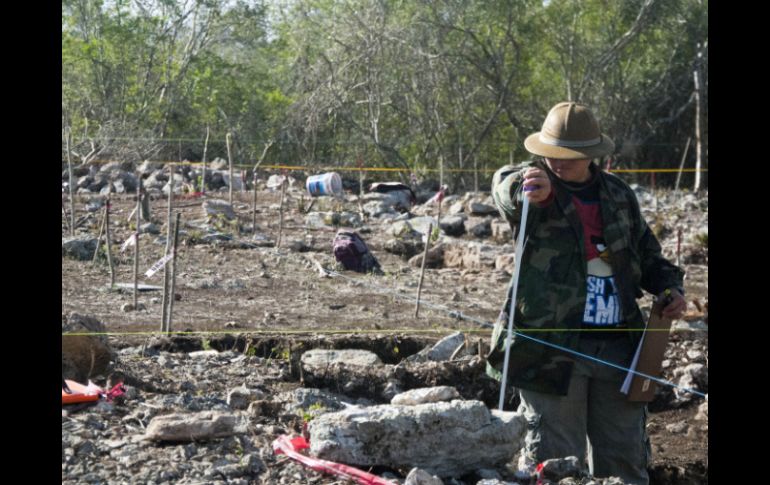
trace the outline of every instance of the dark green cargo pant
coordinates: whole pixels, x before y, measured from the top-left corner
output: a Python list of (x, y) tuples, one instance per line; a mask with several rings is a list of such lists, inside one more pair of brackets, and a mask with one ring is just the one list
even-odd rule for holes
[[(628, 402), (626, 396), (619, 391), (625, 375), (623, 371), (575, 356), (575, 364), (567, 396), (557, 396), (520, 389), (521, 404), (518, 410), (524, 413), (528, 421), (528, 431), (518, 468), (530, 468), (548, 459), (574, 456), (586, 460), (591, 475), (604, 478), (614, 476), (622, 478), (626, 484), (649, 485), (647, 466), (650, 456), (650, 446), (646, 431), (646, 404)], [(584, 335), (581, 339), (579, 352), (627, 367), (634, 351), (627, 337), (622, 335), (607, 340)]]

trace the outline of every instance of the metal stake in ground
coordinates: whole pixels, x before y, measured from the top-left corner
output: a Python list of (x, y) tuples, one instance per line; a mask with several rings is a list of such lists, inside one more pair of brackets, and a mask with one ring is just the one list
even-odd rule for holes
[(66, 144), (68, 166), (69, 182), (70, 211), (70, 234), (73, 238), (75, 234), (75, 214), (74, 203), (73, 180), (73, 176), (70, 147), (71, 143), (71, 130), (69, 126), (65, 128)]
[(233, 181), (234, 183), (233, 174), (233, 165), (231, 153), (231, 133), (228, 132), (226, 136), (226, 142), (229, 164), (229, 202), (231, 206), (233, 203)]
[[(523, 206), (520, 227), (516, 239), (515, 258), (511, 302), (509, 309), (509, 319), (505, 347), (505, 354), (503, 368), (499, 401), (499, 410), (502, 411), (504, 402), (510, 353), (513, 331), (513, 325), (516, 303), (517, 291), (523, 251), (523, 243), (525, 238), (526, 224), (529, 206), (529, 200), (525, 193), (523, 196)], [(524, 191), (534, 190), (537, 187), (524, 187)]]
[(167, 333), (171, 332), (172, 321), (173, 303), (175, 299), (175, 288), (176, 262), (177, 254), (176, 249), (178, 246), (178, 239), (180, 220), (181, 213), (177, 211), (174, 232), (174, 246), (172, 247), (171, 274), (170, 297), (168, 308), (168, 313), (166, 319), (166, 331)]
[(428, 231), (426, 239), (425, 247), (422, 260), (420, 276), (418, 286), (416, 303), (415, 314), (415, 318), (419, 318), (418, 317), (420, 305), (421, 292), (423, 281), (425, 269), (426, 261), (427, 254), (429, 249), (432, 232), (432, 223), (429, 223)]

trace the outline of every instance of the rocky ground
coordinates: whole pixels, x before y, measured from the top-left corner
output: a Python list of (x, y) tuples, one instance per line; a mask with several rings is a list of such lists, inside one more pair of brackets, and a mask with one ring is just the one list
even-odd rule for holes
[[(273, 451), (272, 442), (282, 434), (301, 434), (304, 422), (315, 422), (322, 414), (351, 405), (368, 407), (388, 403), (400, 391), (442, 385), (452, 385), (463, 400), (478, 400), (495, 409), (499, 386), (482, 372), (490, 332), (476, 322), (495, 320), (512, 268), (510, 234), (493, 209), (488, 193), (449, 196), (442, 205), (442, 233), (425, 274), (419, 318), (413, 315), (423, 241), (420, 236), (436, 206), (416, 205), (407, 216), (398, 211), (399, 198), (371, 193), (361, 203), (350, 193), (343, 202), (319, 197), (305, 214), (311, 201), (299, 181), (287, 190), (281, 247), (277, 247), (280, 191), (260, 181), (255, 228), (251, 222), (252, 192), (236, 192), (231, 215), (211, 216), (212, 199), (228, 200), (227, 190), (200, 197), (178, 194), (174, 207), (182, 213), (172, 329), (182, 333), (164, 337), (144, 333), (159, 330), (162, 295), (159, 291), (141, 291), (135, 311), (131, 290), (109, 289), (110, 274), (102, 247), (95, 263), (91, 262), (103, 212), (104, 186), (112, 190), (110, 231), (116, 284), (133, 282), (133, 247), (120, 254), (120, 247), (134, 231), (129, 217), (136, 198), (119, 190), (131, 190), (131, 167), (114, 166), (104, 171), (81, 169), (78, 182), (76, 241), (62, 222), (62, 332), (103, 330), (113, 334), (102, 337), (62, 337), (64, 371), (68, 378), (89, 379), (107, 388), (122, 380), (128, 392), (115, 402), (82, 408), (65, 407), (62, 413), (62, 483), (346, 483), (340, 479), (312, 471)], [(660, 239), (667, 257), (676, 260), (678, 232), (689, 307), (685, 319), (675, 322), (664, 362), (664, 378), (686, 387), (708, 392), (708, 297), (707, 196), (652, 194), (636, 188), (645, 216)], [(653, 445), (652, 484), (708, 483), (708, 401), (662, 387), (650, 407), (648, 429)], [(164, 255), (167, 176), (148, 165), (143, 176), (151, 198), (151, 222), (141, 221), (139, 269), (141, 274)], [(335, 267), (330, 245), (337, 227), (351, 226), (363, 237), (383, 267), (383, 275), (364, 275), (343, 271), (333, 277), (321, 277), (317, 266)], [(302, 355), (314, 349), (359, 349), (374, 352), (381, 363), (358, 371), (352, 365), (321, 374), (303, 365)], [(206, 422), (224, 423), (218, 434), (182, 439), (155, 439), (153, 419), (178, 413), (197, 420), (192, 427), (203, 429)], [(512, 464), (443, 477), (443, 483), (487, 484), (525, 480), (513, 474)], [(464, 348), (439, 360), (422, 359), (417, 352), (458, 331)], [(409, 467), (376, 465), (371, 472), (403, 484)], [(150, 278), (141, 275), (139, 283), (163, 286), (163, 271)], [(174, 186), (183, 189), (197, 174), (189, 169)], [(433, 194), (428, 185), (416, 194), (422, 203)], [(574, 476), (559, 483), (589, 483), (591, 479)], [(649, 296), (640, 302), (645, 310), (652, 304)]]

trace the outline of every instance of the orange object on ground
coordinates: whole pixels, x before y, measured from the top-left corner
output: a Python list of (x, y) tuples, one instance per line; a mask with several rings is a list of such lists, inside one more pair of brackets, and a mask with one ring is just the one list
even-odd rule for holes
[(73, 392), (68, 393), (62, 388), (62, 405), (96, 401), (99, 400), (100, 396), (104, 391), (98, 386), (89, 381), (88, 385), (86, 386), (74, 381), (66, 380), (67, 387)]

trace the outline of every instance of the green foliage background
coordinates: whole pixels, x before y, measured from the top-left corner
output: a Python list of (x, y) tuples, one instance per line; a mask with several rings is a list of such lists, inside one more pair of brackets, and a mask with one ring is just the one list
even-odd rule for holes
[[(71, 127), (76, 151), (81, 156), (93, 146), (110, 146), (104, 152), (113, 158), (201, 160), (207, 126), (211, 132), (207, 158), (226, 157), (225, 133), (232, 132), (237, 162), (253, 163), (272, 139), (265, 163), (354, 166), (359, 158), (368, 166), (406, 167), (415, 171), (437, 168), (441, 159), (445, 169), (478, 167), (493, 169), (507, 162), (528, 159), (522, 139), (538, 130), (549, 107), (568, 98), (589, 104), (619, 148), (612, 164), (617, 168), (678, 168), (687, 138), (695, 135), (694, 70), (700, 70), (704, 164), (708, 159), (708, 0), (504, 0), (281, 0), (276, 2), (192, 0), (64, 0), (62, 4), (62, 128)], [(685, 166), (693, 167), (695, 151), (691, 145)], [(453, 183), (470, 184), (473, 178), (455, 176)], [(658, 183), (673, 183), (666, 175)]]

